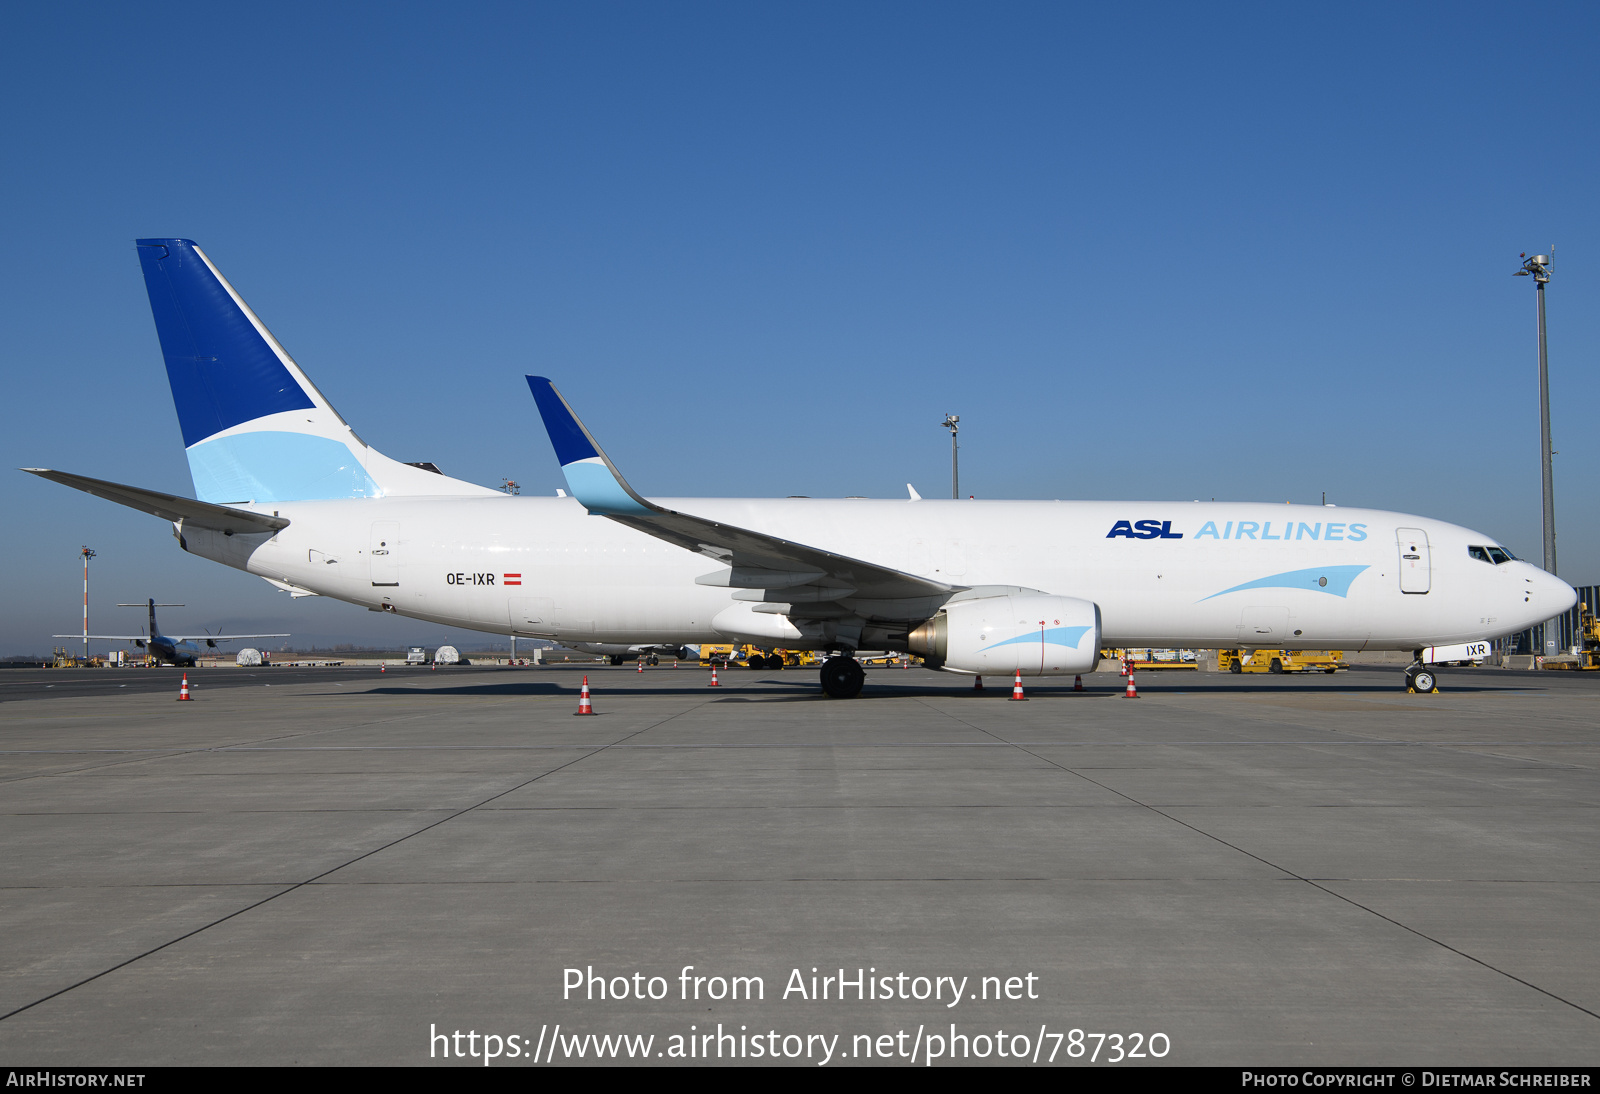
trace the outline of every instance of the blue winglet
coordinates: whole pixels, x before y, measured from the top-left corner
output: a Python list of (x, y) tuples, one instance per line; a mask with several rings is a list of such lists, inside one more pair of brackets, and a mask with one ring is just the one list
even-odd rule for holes
[(526, 376), (528, 383), (572, 494), (593, 516), (649, 516), (655, 511), (631, 489), (547, 377)]
[(560, 464), (564, 465), (599, 456), (598, 449), (548, 378), (527, 375), (527, 379)]

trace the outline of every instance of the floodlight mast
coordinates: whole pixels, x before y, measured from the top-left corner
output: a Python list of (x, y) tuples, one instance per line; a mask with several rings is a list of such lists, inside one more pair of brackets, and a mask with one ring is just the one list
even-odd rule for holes
[(1522, 267), (1514, 276), (1533, 276), (1536, 287), (1538, 346), (1538, 369), (1541, 427), (1543, 568), (1553, 575), (1557, 573), (1556, 540), (1553, 493), (1553, 472), (1546, 328), (1545, 287), (1549, 281), (1554, 249), (1553, 245), (1550, 255), (1521, 256), (1524, 260)]
[(88, 596), (89, 560), (96, 556), (96, 552), (84, 545), (80, 551), (83, 561), (83, 655), (85, 663), (87, 663), (89, 654), (88, 649)]
[(952, 499), (959, 499), (958, 452), (957, 440), (959, 415), (946, 414), (943, 427), (949, 429), (951, 438), (952, 466)]

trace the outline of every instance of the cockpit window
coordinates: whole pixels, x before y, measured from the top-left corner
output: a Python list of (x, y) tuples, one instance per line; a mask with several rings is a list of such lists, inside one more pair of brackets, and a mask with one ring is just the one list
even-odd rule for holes
[(1485, 562), (1491, 562), (1488, 548), (1481, 546), (1473, 546), (1469, 545), (1467, 549), (1470, 557), (1477, 560)]
[(1501, 546), (1483, 546), (1469, 545), (1467, 549), (1470, 558), (1497, 565), (1514, 560), (1515, 556)]

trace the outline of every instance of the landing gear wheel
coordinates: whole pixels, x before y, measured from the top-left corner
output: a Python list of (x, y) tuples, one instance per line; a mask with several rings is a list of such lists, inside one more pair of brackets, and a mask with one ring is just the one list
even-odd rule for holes
[(659, 663), (659, 658), (655, 655), (651, 655), (648, 659), (647, 664), (651, 667), (656, 667)]
[(1437, 678), (1433, 669), (1425, 666), (1415, 666), (1408, 669), (1406, 674), (1408, 689), (1417, 693), (1430, 694), (1437, 690)]
[(847, 699), (856, 697), (863, 688), (865, 677), (864, 669), (853, 657), (831, 657), (823, 663), (820, 675), (822, 687), (826, 694), (833, 698)]

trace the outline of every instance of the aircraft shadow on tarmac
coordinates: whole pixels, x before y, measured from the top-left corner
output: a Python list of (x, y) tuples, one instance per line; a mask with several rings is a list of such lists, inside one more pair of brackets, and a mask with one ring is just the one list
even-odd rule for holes
[(446, 687), (404, 686), (390, 686), (376, 687), (365, 690), (353, 690), (337, 693), (358, 696), (383, 695), (402, 695), (412, 697), (443, 696), (550, 696), (570, 693), (575, 696), (579, 688), (552, 683), (522, 682), (515, 683), (495, 682), (472, 685), (466, 684)]
[[(1193, 680), (1141, 686), (1141, 694), (1151, 697), (1166, 695), (1302, 695), (1391, 696), (1404, 693), (1395, 675), (1370, 683), (1333, 682), (1253, 683)], [(403, 695), (411, 697), (512, 696), (543, 697), (579, 695), (578, 685), (549, 682), (488, 682), (440, 687), (414, 686), (386, 686), (340, 692), (346, 695)], [(934, 685), (893, 681), (869, 681), (857, 700), (936, 697), (1009, 700), (1010, 681), (999, 681), (981, 691), (960, 684)], [(768, 679), (722, 685), (715, 702), (809, 702), (825, 699), (817, 682), (798, 679)], [(1124, 684), (1090, 683), (1083, 692), (1076, 692), (1070, 684), (1041, 685), (1035, 682), (1024, 683), (1029, 698), (1111, 698), (1124, 696)], [(699, 689), (643, 686), (607, 689), (602, 683), (589, 685), (594, 696), (680, 697)], [(1533, 684), (1513, 683), (1484, 685), (1456, 683), (1442, 677), (1442, 694), (1469, 694), (1510, 690), (1544, 690)], [(784, 689), (781, 693), (767, 690), (775, 685)]]

